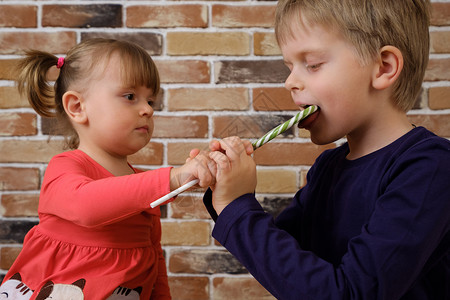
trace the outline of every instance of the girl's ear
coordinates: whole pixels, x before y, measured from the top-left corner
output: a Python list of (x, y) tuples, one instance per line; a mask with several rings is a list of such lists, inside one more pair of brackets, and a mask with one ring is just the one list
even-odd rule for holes
[(380, 49), (378, 60), (375, 64), (372, 80), (372, 86), (376, 89), (384, 89), (392, 85), (398, 78), (403, 68), (403, 56), (400, 50), (393, 46), (385, 46)]
[(62, 100), (64, 108), (70, 120), (74, 122), (79, 124), (83, 124), (88, 121), (87, 116), (85, 109), (84, 100), (81, 94), (77, 92), (73, 91), (68, 91), (63, 94)]

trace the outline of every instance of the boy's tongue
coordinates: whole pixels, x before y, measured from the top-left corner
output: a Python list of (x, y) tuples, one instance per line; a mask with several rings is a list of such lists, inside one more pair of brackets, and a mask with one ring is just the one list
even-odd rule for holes
[(298, 124), (298, 128), (305, 128), (307, 127), (315, 121), (319, 115), (320, 109), (318, 109), (318, 110), (309, 116), (305, 119), (299, 122)]

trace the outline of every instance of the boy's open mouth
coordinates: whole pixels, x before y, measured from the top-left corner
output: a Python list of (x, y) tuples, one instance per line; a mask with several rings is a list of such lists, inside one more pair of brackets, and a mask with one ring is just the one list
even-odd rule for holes
[[(299, 122), (297, 126), (299, 127), (297, 128), (305, 128), (305, 129), (309, 127), (318, 117), (320, 113), (320, 107), (317, 111), (310, 115), (306, 118)], [(308, 105), (303, 108), (305, 109), (311, 105)]]

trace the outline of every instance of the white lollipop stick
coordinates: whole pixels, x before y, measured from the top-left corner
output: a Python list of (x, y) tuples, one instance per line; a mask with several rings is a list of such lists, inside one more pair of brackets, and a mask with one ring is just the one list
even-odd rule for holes
[(151, 203), (150, 206), (153, 208), (165, 202), (188, 189), (193, 186), (199, 182), (199, 179), (195, 179), (191, 181), (174, 190), (166, 195)]
[[(299, 112), (292, 118), (276, 127), (267, 133), (262, 137), (256, 141), (252, 143), (253, 147), (255, 150), (271, 140), (291, 127), (315, 112), (318, 110), (318, 106), (312, 105), (303, 110)], [(163, 203), (182, 192), (188, 189), (198, 183), (200, 179), (195, 179), (185, 184), (179, 188), (175, 190), (153, 202), (149, 205), (153, 208)]]

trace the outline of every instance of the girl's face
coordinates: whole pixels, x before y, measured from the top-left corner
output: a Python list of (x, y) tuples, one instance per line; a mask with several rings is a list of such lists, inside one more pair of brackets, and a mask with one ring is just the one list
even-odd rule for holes
[(334, 31), (318, 26), (307, 28), (303, 26), (296, 26), (293, 30), (295, 36), (288, 38), (284, 44), (280, 45), (286, 66), (290, 69), (290, 74), (285, 82), (285, 87), (290, 90), (294, 102), (301, 108), (307, 105), (319, 105), (320, 110), (316, 119), (312, 118), (310, 123), (305, 126), (311, 133), (311, 140), (317, 144), (324, 144), (332, 142), (347, 135), (355, 133), (365, 126), (375, 111), (374, 101), (369, 101), (372, 90), (371, 81), (373, 66), (369, 64), (362, 66), (354, 49), (338, 34)]
[(80, 137), (80, 145), (89, 145), (90, 148), (94, 147), (98, 150), (104, 151), (111, 155), (121, 157), (127, 156), (136, 152), (148, 144), (153, 132), (153, 115), (154, 111), (151, 105), (155, 98), (152, 90), (144, 86), (124, 86), (121, 76), (121, 61), (118, 55), (113, 54), (103, 72), (102, 64), (101, 63), (98, 72), (94, 71), (93, 78), (86, 93), (84, 95), (85, 101), (84, 101), (88, 122), (88, 126), (85, 135)]

